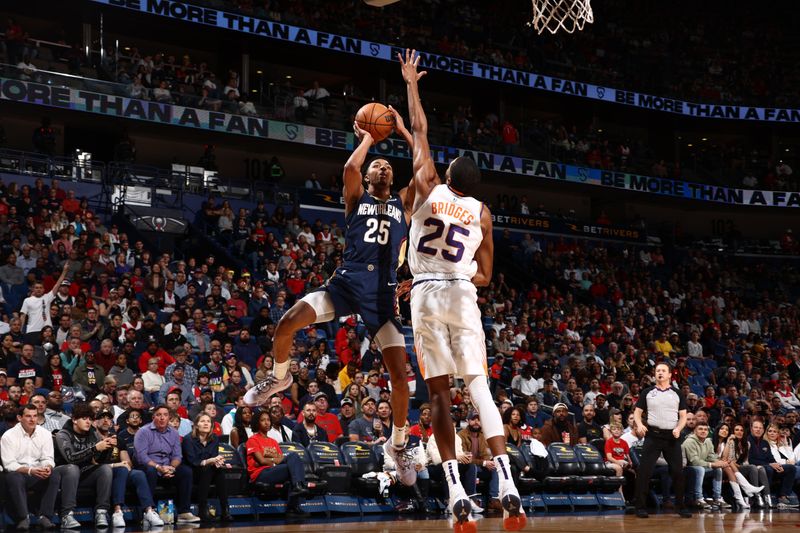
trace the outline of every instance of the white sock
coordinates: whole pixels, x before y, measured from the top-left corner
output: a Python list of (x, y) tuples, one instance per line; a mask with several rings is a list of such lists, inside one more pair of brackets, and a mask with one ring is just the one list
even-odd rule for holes
[(500, 484), (507, 483), (513, 483), (513, 479), (511, 475), (510, 464), (509, 458), (507, 454), (503, 454), (494, 457), (493, 461), (494, 461), (499, 478)]
[(454, 489), (458, 488), (462, 488), (460, 481), (458, 466), (458, 461), (454, 459), (455, 460), (444, 461), (442, 465), (448, 485), (449, 493), (452, 494)]
[(391, 444), (397, 448), (401, 448), (405, 446), (406, 434), (406, 430), (405, 426), (401, 428), (394, 425), (391, 437)]
[(274, 376), (278, 379), (283, 379), (286, 375), (288, 371), (290, 363), (288, 358), (286, 362), (277, 362), (274, 364), (274, 368), (273, 372)]

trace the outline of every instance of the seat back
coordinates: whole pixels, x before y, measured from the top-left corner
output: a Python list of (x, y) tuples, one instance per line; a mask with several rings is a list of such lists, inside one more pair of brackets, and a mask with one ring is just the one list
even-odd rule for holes
[(310, 453), (308, 451), (302, 444), (294, 442), (281, 442), (279, 446), (283, 454), (294, 453), (303, 461), (305, 472), (307, 474), (313, 474), (314, 468)]
[(327, 442), (311, 442), (307, 450), (311, 457), (315, 471), (324, 466), (340, 466), (342, 459), (339, 448), (335, 444)]
[(552, 468), (549, 457), (541, 457), (533, 454), (529, 445), (526, 444), (519, 448), (519, 449), (526, 461), (531, 467), (530, 476), (541, 480), (551, 473)]
[(512, 469), (515, 475), (519, 475), (529, 464), (526, 457), (524, 456), (522, 451), (516, 445), (506, 442), (506, 452), (510, 460)]
[(247, 494), (248, 478), (246, 467), (246, 462), (243, 461), (238, 451), (229, 444), (225, 443), (220, 443), (218, 448), (220, 456), (224, 457), (227, 467), (223, 474), (226, 486), (229, 494), (234, 496)]
[(578, 459), (583, 464), (583, 475), (592, 475), (603, 476), (608, 474), (604, 459), (599, 451), (595, 447), (590, 444), (579, 444), (572, 447)]
[(552, 474), (560, 476), (577, 476), (582, 474), (582, 466), (577, 455), (571, 446), (563, 443), (552, 443), (547, 448), (553, 470)]
[(327, 482), (327, 489), (329, 493), (338, 494), (349, 494), (352, 474), (350, 467), (343, 464), (343, 459), (339, 449), (335, 444), (327, 442), (312, 442), (307, 449), (314, 466), (314, 471), (319, 477), (323, 481)]
[(376, 471), (378, 467), (378, 462), (373, 450), (373, 446), (363, 442), (346, 442), (341, 447), (341, 451), (345, 464), (349, 466), (354, 475), (360, 475)]

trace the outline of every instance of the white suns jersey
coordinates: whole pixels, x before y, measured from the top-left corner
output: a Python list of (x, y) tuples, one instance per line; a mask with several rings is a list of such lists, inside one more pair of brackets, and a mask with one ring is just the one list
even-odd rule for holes
[(480, 221), (483, 207), (483, 203), (471, 197), (458, 196), (445, 183), (434, 187), (427, 199), (412, 216), (408, 257), (411, 272), (415, 279), (458, 279), (471, 280), (478, 270), (474, 256), (483, 239)]

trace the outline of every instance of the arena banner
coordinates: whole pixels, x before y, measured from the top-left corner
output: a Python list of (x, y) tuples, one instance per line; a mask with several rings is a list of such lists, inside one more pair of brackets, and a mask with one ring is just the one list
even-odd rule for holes
[[(350, 151), (354, 149), (355, 135), (350, 132), (199, 109), (92, 92), (79, 89), (0, 78), (0, 100), (40, 105), (162, 124), (194, 128), (208, 131), (243, 135), (251, 137), (297, 143), (319, 147)], [(459, 156), (470, 156), (484, 170), (559, 181), (581, 185), (588, 185), (653, 194), (668, 197), (720, 203), (729, 205), (800, 208), (800, 192), (748, 190), (699, 184), (683, 181), (617, 172), (520, 157), (467, 150), (459, 148), (431, 145), (431, 154), (437, 164), (446, 165)], [(407, 142), (398, 138), (389, 138), (371, 147), (371, 153), (393, 158), (409, 159), (411, 155)]]
[[(421, 51), (420, 68), (443, 71), (501, 83), (527, 87), (552, 93), (563, 94), (691, 117), (768, 122), (800, 123), (800, 109), (786, 108), (753, 107), (740, 105), (710, 104), (698, 103), (542, 75), (532, 72), (484, 64), (468, 60)], [(174, 19), (312, 47), (395, 62), (397, 54), (403, 49), (394, 46), (290, 25), (173, 0), (91, 0), (94, 2)]]
[(622, 226), (593, 224), (584, 222), (563, 220), (557, 218), (534, 215), (510, 214), (502, 212), (492, 213), (493, 223), (496, 227), (501, 228), (524, 230), (534, 233), (573, 235), (577, 237), (609, 239), (636, 242), (646, 242), (647, 234), (637, 229)]

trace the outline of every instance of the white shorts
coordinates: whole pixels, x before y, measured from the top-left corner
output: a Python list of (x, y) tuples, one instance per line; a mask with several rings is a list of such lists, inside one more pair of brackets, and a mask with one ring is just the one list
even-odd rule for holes
[(441, 281), (430, 280), (414, 284), (411, 293), (411, 312), (415, 346), (420, 371), (424, 379), (428, 379), (445, 375), (454, 375), (460, 377), (487, 374), (487, 361), (485, 339), (480, 312), (477, 303), (477, 289), (471, 282), (462, 280)]

